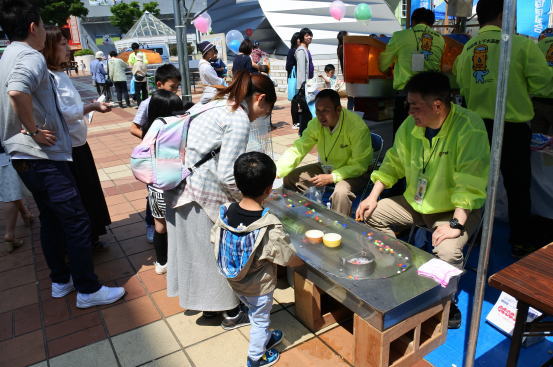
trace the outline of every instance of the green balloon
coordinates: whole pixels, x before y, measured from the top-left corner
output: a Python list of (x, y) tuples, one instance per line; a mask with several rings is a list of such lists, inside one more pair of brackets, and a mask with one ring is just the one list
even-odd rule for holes
[(372, 17), (372, 12), (371, 8), (368, 4), (364, 3), (361, 3), (356, 6), (354, 14), (356, 20), (361, 21), (370, 20)]

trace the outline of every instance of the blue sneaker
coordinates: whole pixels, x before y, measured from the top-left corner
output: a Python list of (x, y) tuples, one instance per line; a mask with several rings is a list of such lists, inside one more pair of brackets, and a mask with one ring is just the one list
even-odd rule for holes
[(264, 354), (259, 360), (255, 361), (251, 360), (248, 356), (247, 361), (247, 367), (253, 367), (270, 366), (276, 363), (279, 359), (280, 354), (277, 350), (273, 349), (268, 349)]
[(154, 235), (155, 229), (153, 225), (147, 225), (146, 228), (146, 236), (148, 243), (153, 243), (154, 239)]
[(283, 338), (283, 332), (280, 330), (276, 330), (276, 329), (271, 332), (271, 336), (268, 342), (267, 341), (266, 349), (271, 349), (273, 348), (281, 342)]

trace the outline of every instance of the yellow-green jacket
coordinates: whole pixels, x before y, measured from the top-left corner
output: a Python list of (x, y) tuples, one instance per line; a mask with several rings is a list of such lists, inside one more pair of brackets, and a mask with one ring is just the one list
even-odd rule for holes
[[(501, 30), (498, 26), (485, 26), (480, 29), (479, 34), (466, 43), (461, 54), (457, 57), (453, 71), (460, 87), (461, 93), (466, 99), (467, 107), (475, 112), (484, 119), (494, 119), (495, 109)], [(530, 96), (539, 93), (548, 93), (553, 90), (552, 71), (547, 65), (545, 58), (536, 44), (531, 40), (515, 34), (512, 39), (512, 45), (505, 116), (505, 121), (512, 122), (527, 122), (533, 118), (534, 112)]]
[[(550, 68), (553, 67), (553, 37), (549, 36), (544, 38), (538, 42), (538, 46), (542, 53), (544, 54), (547, 64)], [(535, 94), (535, 96), (545, 98), (553, 98), (553, 91), (550, 93), (544, 93), (544, 91), (540, 91)]]
[(310, 120), (301, 137), (294, 142), (292, 146), (285, 151), (277, 163), (277, 176), (285, 178), (306, 156), (316, 144), (321, 164), (332, 166), (332, 175), (335, 183), (346, 179), (360, 176), (367, 171), (372, 160), (372, 147), (370, 131), (365, 122), (355, 113), (343, 108), (339, 120), (332, 133), (329, 128), (322, 126), (317, 118)]
[[(388, 188), (405, 176), (408, 185), (403, 197), (418, 213), (429, 214), (447, 212), (456, 208), (473, 209), (481, 208), (485, 204), (488, 175), (490, 150), (486, 130), (482, 119), (473, 112), (451, 103), (451, 110), (438, 133), (432, 140), (432, 148), (425, 134), (425, 128), (416, 126), (413, 117), (409, 116), (402, 124), (396, 134), (394, 144), (387, 152), (380, 168), (372, 173), (371, 178), (373, 182), (380, 181)], [(424, 177), (428, 182), (425, 195), (421, 204), (416, 203), (414, 199), (419, 177)], [(427, 166), (424, 175), (422, 166)]]
[[(132, 51), (129, 55), (128, 61), (127, 62), (131, 67), (135, 64), (136, 60), (136, 54), (133, 52)], [(148, 60), (147, 55), (145, 52), (138, 51), (140, 52), (137, 52), (143, 55), (143, 62), (146, 66), (148, 64)]]
[(395, 32), (387, 45), (385, 50), (380, 54), (379, 65), (381, 72), (386, 71), (391, 65), (395, 63), (393, 75), (393, 88), (396, 90), (403, 90), (407, 82), (415, 72), (412, 71), (412, 54), (417, 53), (423, 53), (425, 58), (424, 65), (424, 71), (434, 70), (439, 71), (441, 67), (441, 59), (444, 48), (445, 42), (441, 34), (424, 24), (418, 24), (409, 29)]

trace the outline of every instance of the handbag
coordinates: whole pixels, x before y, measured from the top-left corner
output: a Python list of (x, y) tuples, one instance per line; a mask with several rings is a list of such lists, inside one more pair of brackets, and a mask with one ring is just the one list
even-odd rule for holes
[(144, 81), (145, 77), (145, 74), (143, 72), (139, 71), (138, 71), (134, 74), (134, 78), (136, 82), (140, 82)]
[(105, 78), (105, 86), (109, 88), (113, 86), (113, 82), (110, 77), (109, 74), (109, 59), (106, 63), (107, 69), (107, 74)]
[(289, 78), (288, 79), (288, 87), (287, 92), (288, 100), (291, 102), (296, 94), (297, 81), (296, 70), (296, 66), (294, 66), (291, 73)]

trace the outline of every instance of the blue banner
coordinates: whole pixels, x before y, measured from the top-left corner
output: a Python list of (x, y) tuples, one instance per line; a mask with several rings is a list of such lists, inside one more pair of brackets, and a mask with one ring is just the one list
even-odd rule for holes
[[(437, 20), (445, 18), (446, 2), (443, 0), (411, 0), (411, 16), (413, 11), (420, 7), (433, 10), (435, 14), (435, 17)], [(449, 17), (452, 18), (454, 17)]]
[(409, 15), (412, 15), (413, 11), (419, 8), (420, 8), (432, 9), (432, 0), (412, 0), (411, 3), (411, 9), (410, 7), (411, 14)]
[(517, 32), (531, 37), (538, 38), (539, 34), (548, 27), (549, 14), (551, 7), (551, 0), (519, 0), (517, 3)]

